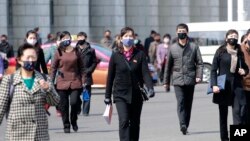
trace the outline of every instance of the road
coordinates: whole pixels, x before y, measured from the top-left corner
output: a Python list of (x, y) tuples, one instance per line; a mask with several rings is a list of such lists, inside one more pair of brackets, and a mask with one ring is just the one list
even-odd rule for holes
[[(155, 87), (156, 95), (154, 98), (149, 101), (144, 103), (141, 119), (141, 129), (140, 140), (143, 141), (220, 141), (219, 130), (219, 116), (218, 109), (217, 105), (212, 103), (212, 95), (206, 95), (207, 84), (198, 84), (195, 90), (192, 114), (189, 130), (189, 134), (184, 136), (179, 130), (178, 119), (176, 109), (176, 100), (174, 92), (172, 87), (170, 92), (166, 93), (163, 88), (159, 86)], [(53, 107), (49, 110), (52, 114), (49, 118), (49, 130), (51, 141), (119, 141), (118, 130), (118, 119), (116, 110), (114, 105), (114, 111), (111, 125), (107, 125), (102, 116), (105, 106), (103, 102), (104, 96), (104, 90), (94, 90), (93, 92), (91, 109), (90, 116), (86, 117), (80, 115), (78, 120), (79, 130), (77, 133), (64, 134), (62, 127), (62, 122), (60, 117), (56, 117), (55, 111)], [(0, 127), (0, 141), (4, 141), (4, 136), (6, 124), (5, 119)], [(233, 123), (232, 122), (232, 113), (230, 107), (229, 114), (229, 124)]]

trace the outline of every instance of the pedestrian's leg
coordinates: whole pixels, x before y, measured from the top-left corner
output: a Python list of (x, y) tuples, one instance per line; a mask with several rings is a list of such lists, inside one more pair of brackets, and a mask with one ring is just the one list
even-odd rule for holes
[(58, 90), (58, 93), (60, 97), (59, 107), (62, 115), (62, 119), (64, 127), (64, 129), (65, 133), (69, 133), (70, 132), (70, 128), (69, 113), (69, 96), (68, 91), (64, 90)]
[(228, 106), (226, 105), (219, 105), (219, 110), (220, 126), (220, 132), (221, 140), (229, 140), (228, 133), (227, 119), (228, 115)]
[(246, 112), (247, 110), (246, 118), (246, 122), (249, 126), (250, 124), (250, 91), (245, 91), (246, 99)]
[(90, 109), (91, 95), (91, 85), (87, 85), (86, 88), (86, 89), (89, 93), (89, 100), (87, 101), (83, 101), (83, 114), (84, 116), (88, 116), (89, 114)]
[(140, 120), (141, 114), (143, 103), (141, 102), (137, 102), (135, 103), (136, 102), (132, 103), (131, 108), (130, 106), (131, 110), (130, 123), (130, 141), (139, 141), (140, 131)]
[(119, 133), (120, 141), (130, 141), (130, 125), (129, 121), (130, 113), (129, 109), (131, 105), (130, 105), (125, 102), (116, 102), (116, 106), (118, 114), (119, 124)]
[(73, 130), (76, 131), (78, 130), (77, 122), (78, 116), (77, 118), (78, 109), (79, 105), (77, 104), (79, 104), (78, 99), (79, 101), (78, 97), (79, 99), (79, 94), (81, 91), (81, 89), (73, 89), (75, 90), (71, 90), (70, 94), (70, 98), (71, 112), (71, 123), (73, 127)]
[(241, 111), (240, 113), (241, 109), (240, 111), (241, 107), (239, 99), (240, 101), (240, 93), (239, 89), (237, 90), (236, 88), (235, 93), (234, 100), (232, 108), (233, 119), (233, 123), (234, 125), (238, 125), (241, 124)]
[(183, 86), (174, 86), (176, 96), (177, 102), (177, 112), (179, 120), (180, 128), (180, 130), (184, 133), (182, 134), (186, 134), (186, 130), (187, 128), (185, 118), (186, 112), (185, 114), (184, 99), (184, 93)]
[(184, 94), (185, 104), (184, 103), (185, 107), (184, 105), (185, 109), (185, 114), (186, 112), (185, 117), (185, 122), (188, 129), (190, 121), (191, 116), (192, 106), (193, 100), (194, 90), (195, 86), (193, 85), (189, 86), (185, 86), (185, 90), (183, 90), (187, 93)]

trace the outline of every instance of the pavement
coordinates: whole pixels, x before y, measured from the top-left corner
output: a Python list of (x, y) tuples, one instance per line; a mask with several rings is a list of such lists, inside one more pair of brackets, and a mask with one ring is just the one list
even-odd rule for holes
[[(155, 97), (144, 103), (141, 118), (141, 124), (140, 141), (220, 141), (219, 130), (219, 115), (218, 106), (212, 103), (212, 95), (207, 95), (206, 92), (207, 88), (207, 84), (197, 84), (195, 90), (192, 113), (188, 135), (182, 135), (179, 128), (178, 119), (176, 110), (177, 106), (176, 98), (172, 86), (170, 92), (166, 93), (163, 87), (159, 86), (155, 87), (156, 95)], [(114, 110), (111, 125), (107, 124), (102, 116), (105, 109), (105, 106), (103, 102), (104, 96), (104, 89), (94, 89), (93, 91), (90, 115), (87, 117), (80, 115), (78, 121), (79, 131), (75, 133), (72, 129), (71, 134), (64, 134), (62, 126), (62, 122), (61, 118), (57, 117), (55, 112), (55, 108), (53, 107), (50, 109), (51, 115), (49, 118), (49, 129), (50, 137), (51, 141), (119, 141), (118, 130), (118, 121), (117, 112), (114, 105)], [(6, 125), (5, 119), (0, 127), (0, 141), (4, 141)], [(229, 109), (228, 124), (232, 124), (232, 112), (230, 107)]]

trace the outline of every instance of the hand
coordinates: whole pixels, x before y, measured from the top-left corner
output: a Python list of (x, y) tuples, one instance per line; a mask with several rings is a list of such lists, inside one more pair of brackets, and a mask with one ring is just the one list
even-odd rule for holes
[(111, 98), (106, 98), (105, 97), (104, 102), (106, 105), (112, 104), (112, 102)]
[(166, 92), (169, 92), (170, 90), (170, 85), (166, 84), (162, 86), (166, 87), (165, 88)]
[(238, 73), (241, 75), (245, 75), (246, 73), (244, 69), (240, 68), (239, 69)]
[(42, 89), (44, 90), (48, 90), (49, 88), (49, 83), (44, 80), (40, 80), (39, 83)]
[(148, 91), (149, 97), (150, 98), (154, 97), (155, 95), (155, 93), (153, 89), (149, 89)]
[(220, 90), (218, 86), (213, 86), (213, 93), (220, 93)]
[(196, 78), (196, 83), (197, 83), (201, 82), (201, 78)]

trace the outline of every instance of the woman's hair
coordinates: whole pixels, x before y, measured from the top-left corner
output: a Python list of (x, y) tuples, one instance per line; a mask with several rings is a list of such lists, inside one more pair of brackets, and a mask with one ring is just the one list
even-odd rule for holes
[[(70, 38), (71, 40), (71, 36), (70, 32), (66, 31), (62, 31), (64, 32), (61, 32), (59, 36), (59, 40), (62, 40), (67, 34)], [(60, 43), (58, 49), (63, 50), (64, 48)]]
[(171, 40), (171, 35), (167, 33), (163, 36), (163, 40), (165, 38), (169, 38), (167, 39)]
[(27, 38), (32, 34), (34, 34), (36, 37), (37, 41), (35, 45), (33, 46), (38, 47), (39, 47), (38, 38), (38, 36), (35, 30), (30, 30), (26, 33), (26, 37), (25, 41), (27, 44)]
[[(227, 44), (227, 41), (226, 40), (228, 35), (233, 34), (234, 34), (234, 33), (238, 35), (238, 31), (234, 29), (231, 29), (227, 31), (224, 42), (223, 43), (218, 49), (219, 50), (217, 50), (219, 54), (227, 52), (226, 48)], [(235, 49), (238, 49), (238, 54), (241, 55), (242, 51), (241, 52), (241, 48), (239, 44), (238, 43), (235, 47)]]
[[(120, 34), (120, 39), (127, 33), (130, 31), (132, 32), (132, 33), (134, 37), (134, 33), (135, 34), (133, 29), (130, 27), (125, 27), (121, 29)], [(118, 51), (123, 52), (123, 45), (121, 41), (118, 46)]]
[[(23, 54), (25, 50), (30, 49), (34, 49), (36, 52), (37, 54), (36, 48), (34, 46), (27, 43), (22, 44), (19, 48), (18, 47), (17, 53), (16, 62), (18, 62), (17, 60), (19, 60)], [(17, 63), (16, 68), (17, 69), (21, 67), (22, 66), (18, 63)]]

